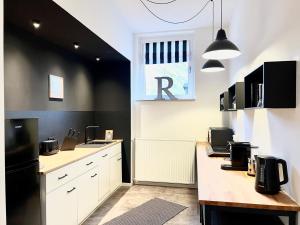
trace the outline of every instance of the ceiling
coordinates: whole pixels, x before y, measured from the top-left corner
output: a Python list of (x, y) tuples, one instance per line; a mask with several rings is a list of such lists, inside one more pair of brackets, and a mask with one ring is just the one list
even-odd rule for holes
[[(5, 29), (9, 29), (11, 25), (32, 34), (37, 39), (42, 38), (62, 48), (72, 52), (96, 63), (96, 56), (101, 58), (100, 62), (127, 60), (126, 58), (82, 24), (51, 0), (26, 0), (26, 4), (24, 4), (24, 0), (5, 0), (4, 3)], [(41, 26), (39, 30), (34, 30), (32, 24), (32, 20), (37, 20), (41, 21)], [(80, 49), (74, 50), (73, 43), (77, 41), (80, 45)]]
[[(202, 13), (190, 22), (178, 25), (168, 24), (159, 20), (149, 13), (139, 0), (111, 0), (113, 5), (124, 18), (129, 26), (135, 33), (154, 32), (168, 31), (175, 30), (192, 29), (211, 26), (212, 22), (212, 4), (210, 1)], [(165, 19), (173, 21), (179, 21), (189, 19), (199, 11), (209, 0), (179, 0), (167, 5), (157, 5), (147, 2), (147, 0), (143, 0), (146, 5), (153, 10), (156, 14)], [(235, 7), (239, 0), (223, 0), (223, 21), (224, 25), (228, 25), (234, 11)], [(221, 0), (215, 0), (215, 23), (217, 28), (220, 24), (220, 10)], [(152, 0), (158, 2), (166, 2), (170, 0)]]

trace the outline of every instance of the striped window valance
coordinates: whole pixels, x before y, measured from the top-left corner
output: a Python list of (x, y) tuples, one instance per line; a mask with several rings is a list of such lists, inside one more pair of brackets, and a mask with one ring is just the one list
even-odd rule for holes
[(189, 60), (190, 51), (189, 42), (188, 40), (182, 40), (180, 41), (173, 41), (157, 42), (145, 43), (145, 50), (144, 48), (145, 56), (145, 64), (160, 64), (171, 63), (188, 62)]

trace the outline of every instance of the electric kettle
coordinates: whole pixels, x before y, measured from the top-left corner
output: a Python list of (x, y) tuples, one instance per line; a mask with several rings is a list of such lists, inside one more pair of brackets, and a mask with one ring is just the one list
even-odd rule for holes
[[(255, 188), (257, 192), (265, 194), (277, 194), (280, 190), (280, 185), (286, 184), (288, 181), (288, 176), (287, 165), (285, 160), (276, 158), (271, 156), (257, 156), (256, 159), (257, 170), (256, 171), (256, 177)], [(283, 175), (283, 179), (281, 182), (280, 180), (279, 165), (282, 165)]]

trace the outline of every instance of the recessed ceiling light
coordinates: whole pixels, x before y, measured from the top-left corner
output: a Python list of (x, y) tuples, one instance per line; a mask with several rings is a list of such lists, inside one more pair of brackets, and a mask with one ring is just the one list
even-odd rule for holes
[(34, 20), (33, 19), (32, 24), (35, 29), (39, 29), (41, 25), (40, 21), (36, 20)]
[(75, 49), (78, 49), (80, 47), (79, 43), (75, 42), (74, 41), (73, 45)]
[(96, 61), (100, 61), (100, 57), (96, 57)]

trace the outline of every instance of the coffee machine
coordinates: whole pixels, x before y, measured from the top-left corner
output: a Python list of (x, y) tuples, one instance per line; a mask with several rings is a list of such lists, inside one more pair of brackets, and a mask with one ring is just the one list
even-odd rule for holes
[(221, 169), (226, 170), (230, 170), (247, 171), (248, 169), (248, 158), (252, 157), (251, 156), (251, 144), (248, 142), (228, 142), (228, 146), (230, 153), (230, 163), (228, 164), (223, 164), (221, 165)]

